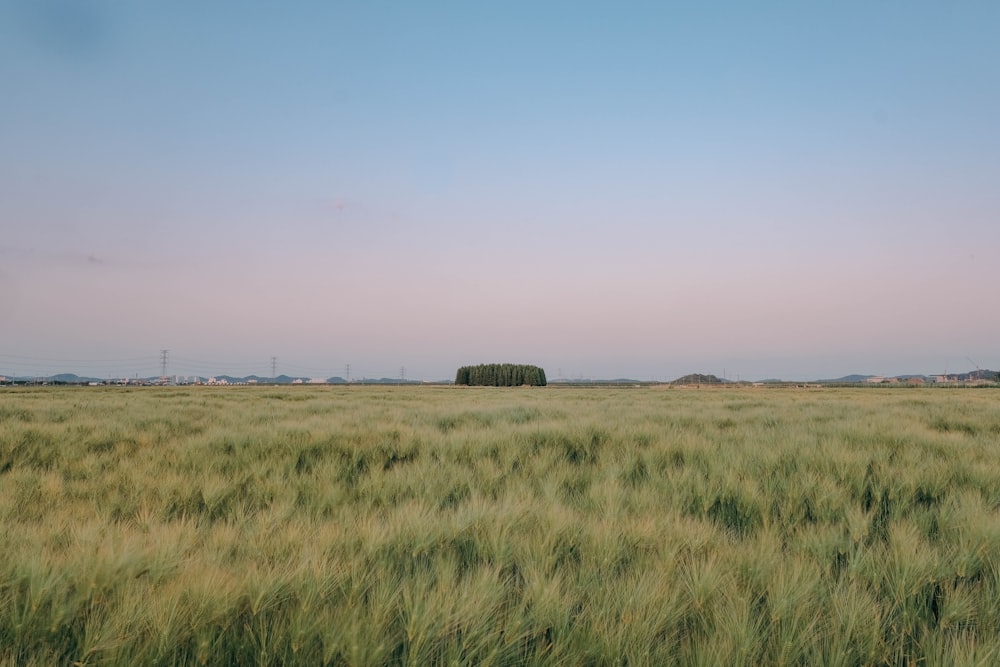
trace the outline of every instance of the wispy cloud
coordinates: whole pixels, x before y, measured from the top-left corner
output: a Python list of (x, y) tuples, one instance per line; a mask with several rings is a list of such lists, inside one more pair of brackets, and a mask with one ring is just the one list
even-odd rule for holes
[(37, 265), (73, 267), (86, 266), (110, 266), (112, 263), (107, 256), (93, 251), (73, 251), (61, 252), (44, 250), (40, 251), (33, 247), (11, 246), (0, 246), (0, 258), (19, 263), (29, 262)]

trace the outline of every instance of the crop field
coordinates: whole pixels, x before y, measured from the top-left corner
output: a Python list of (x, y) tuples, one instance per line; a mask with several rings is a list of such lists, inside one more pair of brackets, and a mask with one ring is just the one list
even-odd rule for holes
[(1000, 391), (986, 389), (751, 389), (360, 387), (39, 388), (0, 390), (0, 665), (844, 665), (995, 665), (1000, 660)]

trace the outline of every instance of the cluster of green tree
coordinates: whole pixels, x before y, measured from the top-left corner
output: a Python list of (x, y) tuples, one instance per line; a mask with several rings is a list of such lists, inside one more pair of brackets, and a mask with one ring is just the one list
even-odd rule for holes
[(455, 385), (494, 386), (519, 386), (523, 385), (544, 386), (548, 383), (543, 369), (534, 365), (514, 364), (505, 363), (503, 364), (483, 364), (475, 366), (464, 366), (458, 369), (455, 381)]

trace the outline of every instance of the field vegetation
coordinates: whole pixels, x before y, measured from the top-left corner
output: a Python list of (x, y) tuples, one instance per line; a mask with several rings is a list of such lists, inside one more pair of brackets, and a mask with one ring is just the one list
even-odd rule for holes
[(47, 388), (2, 390), (0, 403), (0, 665), (436, 665), (991, 665), (1000, 663), (1000, 395), (990, 389), (516, 389), (437, 387)]

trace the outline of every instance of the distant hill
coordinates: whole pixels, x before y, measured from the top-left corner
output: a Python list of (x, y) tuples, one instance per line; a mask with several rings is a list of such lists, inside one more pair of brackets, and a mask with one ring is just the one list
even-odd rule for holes
[[(1000, 382), (1000, 373), (989, 369), (976, 369), (978, 370), (962, 373), (950, 373), (943, 375), (945, 383), (959, 383), (980, 381), (995, 382)], [(840, 378), (816, 380), (817, 383), (832, 384), (857, 384), (866, 383), (881, 376), (866, 374), (851, 374)], [(903, 374), (886, 378), (885, 380), (891, 382), (922, 382), (929, 383), (936, 382), (939, 376), (935, 375), (909, 374)]]
[[(92, 383), (105, 384), (116, 384), (126, 381), (130, 384), (151, 385), (159, 383), (160, 377), (106, 378), (82, 376), (72, 373), (60, 373), (45, 377), (33, 376), (6, 376), (2, 383), (11, 384), (30, 384), (38, 382), (51, 384), (84, 385)], [(989, 369), (977, 369), (969, 372), (926, 375), (922, 374), (904, 374), (885, 378), (891, 383), (932, 384), (942, 382), (946, 384), (988, 382), (1000, 383), (1000, 372)], [(178, 377), (180, 383), (205, 382), (211, 377), (233, 384), (275, 384), (314, 383), (310, 378), (284, 375), (275, 378), (252, 375), (241, 377), (227, 375)], [(335, 376), (316, 381), (339, 385), (348, 384), (409, 385), (424, 384), (421, 380), (393, 378), (355, 378), (349, 382), (342, 377)], [(627, 378), (605, 379), (583, 378), (557, 378), (549, 381), (550, 384), (585, 384), (589, 385), (642, 384), (643, 381)], [(736, 384), (732, 381), (709, 374), (692, 373), (678, 378), (669, 383), (673, 385), (689, 385)], [(870, 374), (851, 374), (836, 378), (814, 380), (810, 382), (826, 384), (866, 384), (873, 378), (882, 377)], [(787, 382), (776, 377), (756, 382), (782, 384)], [(451, 384), (452, 380), (441, 380), (440, 384)]]
[(48, 377), (47, 381), (54, 383), (79, 384), (83, 384), (93, 382), (103, 382), (103, 380), (99, 378), (85, 377), (70, 373), (63, 373)]
[(704, 374), (695, 373), (683, 376), (672, 381), (671, 384), (678, 385), (711, 384), (720, 384), (725, 381), (711, 374), (706, 375)]
[(842, 384), (851, 384), (862, 383), (875, 376), (873, 375), (851, 374), (840, 378), (830, 379), (822, 379), (815, 381), (819, 383)]

